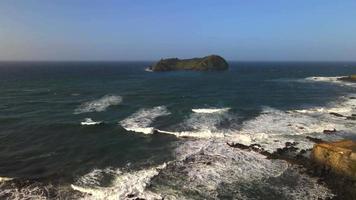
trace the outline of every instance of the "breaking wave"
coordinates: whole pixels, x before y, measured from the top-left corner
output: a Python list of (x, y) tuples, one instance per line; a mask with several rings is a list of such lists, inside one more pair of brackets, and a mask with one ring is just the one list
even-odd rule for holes
[(76, 109), (75, 108), (74, 114), (78, 114), (90, 112), (100, 112), (104, 111), (110, 106), (117, 105), (121, 103), (122, 102), (122, 98), (121, 96), (111, 95), (105, 95), (103, 97), (93, 101), (86, 102), (82, 104)]
[[(132, 172), (123, 172), (117, 168), (116, 170), (108, 168), (103, 170), (96, 169), (89, 173), (78, 179), (76, 183), (71, 185), (73, 189), (81, 192), (85, 195), (83, 199), (129, 199), (135, 197), (135, 198), (154, 199), (162, 199), (159, 194), (149, 192), (145, 192), (145, 189), (151, 180), (154, 176), (158, 175), (159, 171), (165, 168), (167, 164), (163, 164), (156, 167), (149, 168), (136, 171)], [(107, 187), (100, 186), (100, 181), (102, 181), (104, 176), (111, 176), (113, 180), (111, 182)]]
[(160, 116), (165, 116), (170, 114), (170, 113), (165, 106), (159, 106), (149, 109), (142, 109), (133, 114), (129, 117), (119, 122), (121, 126), (127, 130), (128, 131), (141, 132), (139, 133), (149, 134), (153, 133), (154, 127), (150, 127), (150, 126), (155, 119)]
[(231, 109), (229, 108), (201, 108), (199, 109), (192, 109), (193, 112), (198, 113), (205, 113), (207, 114), (219, 112), (225, 112)]
[[(272, 152), (279, 148), (284, 147), (286, 142), (297, 142), (297, 147), (301, 149), (308, 149), (312, 147), (313, 143), (307, 140), (304, 136), (312, 136), (327, 140), (341, 139), (344, 132), (348, 131), (355, 133), (356, 121), (345, 119), (356, 111), (356, 99), (349, 97), (345, 97), (327, 106), (298, 110), (284, 111), (269, 107), (265, 107), (259, 116), (246, 121), (239, 127), (232, 126), (236, 117), (227, 112), (199, 113), (191, 113), (178, 127), (176, 131), (155, 130), (162, 133), (175, 135), (179, 137), (190, 137), (191, 139), (183, 142), (175, 151), (175, 159), (161, 166), (136, 171), (126, 172), (116, 169), (95, 170), (79, 179), (72, 185), (73, 189), (83, 193), (85, 199), (132, 199), (136, 198), (155, 199), (218, 199), (225, 196), (234, 199), (247, 199), (271, 195), (279, 199), (326, 199), (334, 197), (332, 192), (315, 178), (310, 177), (302, 172), (300, 168), (294, 166), (283, 160), (271, 160), (260, 154), (252, 151), (246, 151), (228, 146), (227, 142), (239, 142), (247, 145), (257, 143), (261, 145), (267, 151)], [(164, 105), (149, 109), (142, 109), (119, 123), (126, 129), (138, 132), (151, 133), (155, 129), (151, 126), (153, 121), (158, 117), (170, 114)], [(102, 182), (108, 174), (113, 177), (109, 185), (103, 186)], [(331, 135), (323, 134), (324, 129), (337, 129), (337, 133)], [(336, 116), (329, 113), (336, 112), (345, 117)]]
[(224, 138), (229, 131), (227, 130), (232, 127), (224, 124), (232, 124), (236, 117), (225, 112), (213, 112), (208, 114), (199, 112), (200, 113), (192, 113), (188, 118), (178, 125), (178, 128), (174, 131), (161, 130), (157, 130), (158, 132), (168, 134), (174, 135), (177, 137), (183, 137), (206, 138)]
[(95, 121), (90, 118), (85, 118), (85, 120), (81, 122), (81, 125), (87, 125), (85, 126), (92, 125), (97, 125), (102, 124), (102, 121)]
[[(159, 191), (161, 196), (165, 197), (165, 199), (219, 199), (225, 196), (229, 196), (229, 199), (243, 199), (256, 198), (256, 194), (260, 197), (279, 191), (282, 199), (308, 199), (319, 198), (324, 199), (332, 196), (331, 192), (324, 186), (313, 179), (290, 170), (290, 166), (287, 162), (279, 160), (270, 160), (255, 152), (251, 152), (229, 147), (224, 141), (218, 140), (197, 140), (186, 142), (178, 148), (176, 152), (177, 160), (168, 164), (166, 168), (159, 173), (151, 182), (151, 186), (148, 190)], [(280, 183), (286, 176), (294, 176), (291, 184), (285, 185)], [(283, 191), (278, 187), (283, 187)], [(279, 183), (278, 185), (273, 184)]]
[[(253, 119), (244, 122), (241, 129), (238, 134), (231, 136), (231, 140), (248, 145), (255, 143), (259, 144), (266, 150), (272, 152), (279, 148), (283, 148), (286, 142), (298, 142), (297, 148), (306, 149), (312, 148), (314, 143), (305, 138), (308, 136), (316, 137), (325, 140), (335, 140), (342, 139), (345, 134), (356, 134), (356, 121), (347, 119), (355, 113), (356, 113), (356, 100), (349, 97), (344, 97), (341, 100), (331, 104), (327, 107), (323, 108), (314, 108), (298, 110), (283, 111), (269, 107), (265, 107), (260, 115)], [(331, 135), (324, 134), (324, 130), (336, 130), (338, 131)]]
[[(303, 173), (301, 169), (282, 160), (274, 160), (252, 151), (246, 151), (228, 146), (226, 142), (238, 142), (248, 145), (258, 143), (267, 151), (272, 152), (279, 148), (283, 148), (287, 142), (296, 142), (299, 149), (310, 149), (314, 143), (306, 139), (306, 135), (326, 140), (342, 139), (345, 132), (356, 134), (356, 121), (347, 119), (356, 112), (356, 99), (350, 96), (342, 98), (338, 101), (331, 103), (327, 106), (284, 111), (265, 106), (259, 116), (243, 122), (240, 127), (234, 127), (236, 116), (228, 112), (193, 112), (181, 123), (177, 125), (173, 131), (156, 129), (151, 125), (157, 117), (171, 114), (166, 107), (160, 106), (149, 109), (142, 109), (120, 122), (126, 130), (145, 133), (151, 133), (155, 130), (161, 133), (174, 135), (178, 137), (190, 137), (190, 139), (183, 142), (175, 151), (175, 159), (163, 165), (135, 171), (124, 172), (119, 169), (96, 169), (76, 181), (71, 187), (84, 195), (84, 199), (133, 199), (137, 198), (152, 199), (217, 199), (225, 197), (232, 199), (248, 199), (272, 195), (277, 199), (326, 199), (334, 197), (332, 192), (323, 184)], [(106, 176), (113, 177), (108, 185), (102, 184)], [(323, 134), (323, 130), (335, 130), (336, 134)]]
[[(224, 140), (199, 139), (187, 141), (177, 148), (175, 152), (176, 160), (158, 166), (140, 170), (127, 172), (122, 172), (121, 170), (108, 168), (102, 170), (96, 169), (80, 178), (70, 186), (75, 190), (80, 192), (84, 195), (83, 199), (134, 199), (138, 198), (151, 199), (218, 199), (225, 195), (229, 195), (234, 199), (247, 199), (258, 196), (277, 194), (280, 199), (324, 199), (334, 196), (329, 189), (315, 179), (302, 174), (296, 169), (286, 162), (281, 160), (271, 160), (260, 154), (229, 147)], [(101, 186), (105, 176), (110, 176), (113, 178), (107, 186)], [(287, 180), (289, 184), (284, 184)]]

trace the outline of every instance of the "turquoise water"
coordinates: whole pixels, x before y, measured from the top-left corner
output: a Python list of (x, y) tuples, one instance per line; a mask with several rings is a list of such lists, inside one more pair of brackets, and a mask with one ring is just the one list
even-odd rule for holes
[[(265, 148), (273, 150), (274, 144), (268, 143), (265, 139), (257, 140), (253, 135), (278, 133), (278, 140), (305, 142), (299, 137), (312, 134), (323, 137), (320, 130), (330, 128), (340, 130), (336, 138), (328, 139), (354, 138), (355, 130), (353, 121), (333, 118), (322, 112), (314, 113), (313, 108), (325, 108), (332, 109), (349, 108), (343, 114), (354, 114), (355, 105), (349, 99), (356, 91), (355, 85), (329, 81), (318, 81), (307, 77), (332, 77), (356, 73), (356, 63), (284, 62), (230, 62), (230, 70), (222, 72), (190, 72), (186, 71), (159, 73), (151, 73), (143, 70), (150, 62), (25, 62), (21, 63), (1, 62), (0, 70), (0, 176), (11, 178), (17, 184), (2, 183), (2, 197), (13, 198), (17, 195), (28, 195), (20, 191), (19, 187), (29, 190), (36, 186), (36, 195), (53, 198), (60, 196), (68, 198), (88, 197), (86, 192), (75, 190), (69, 185), (79, 185), (85, 188), (105, 187), (114, 189), (100, 193), (111, 195), (119, 194), (123, 189), (113, 182), (122, 173), (136, 173), (171, 161), (159, 175), (155, 175), (148, 190), (155, 193), (195, 199), (208, 198), (227, 198), (233, 199), (252, 196), (247, 191), (254, 191), (255, 198), (271, 193), (277, 193), (273, 198), (282, 199), (286, 197), (259, 182), (250, 183), (251, 189), (242, 190), (241, 183), (226, 183), (223, 174), (228, 172), (215, 171), (218, 165), (210, 169), (218, 174), (220, 178), (201, 178), (208, 183), (220, 185), (212, 191), (200, 188), (197, 174), (179, 173), (187, 170), (193, 171), (202, 166), (179, 162), (179, 156), (202, 144), (202, 148), (210, 145), (213, 149), (206, 150), (213, 162), (219, 163), (228, 161), (213, 158), (209, 153), (222, 151), (219, 145), (232, 138), (237, 141), (265, 143)], [(96, 169), (102, 170), (100, 176), (94, 178), (95, 186), (81, 180)], [(100, 125), (80, 125), (86, 118), (90, 118), (94, 121), (102, 121)], [(304, 127), (303, 131), (285, 128), (284, 125), (291, 124)], [(191, 189), (183, 189), (182, 186), (188, 179), (192, 182)], [(291, 111), (312, 109), (312, 114), (306, 112), (287, 114)], [(211, 110), (193, 112), (192, 109), (226, 109), (215, 112)], [(280, 163), (269, 163), (267, 166), (280, 168)], [(122, 171), (119, 174), (105, 171), (109, 169)], [(160, 134), (146, 134), (154, 130), (160, 130)], [(45, 188), (50, 188), (49, 192), (37, 195)], [(258, 163), (265, 163), (263, 159), (257, 156)], [(259, 184), (258, 191), (250, 190)], [(232, 190), (221, 190), (222, 185)], [(224, 167), (235, 169), (233, 164)], [(239, 158), (252, 156), (243, 154)], [(237, 163), (246, 166), (248, 162)], [(315, 184), (307, 178), (310, 184)]]

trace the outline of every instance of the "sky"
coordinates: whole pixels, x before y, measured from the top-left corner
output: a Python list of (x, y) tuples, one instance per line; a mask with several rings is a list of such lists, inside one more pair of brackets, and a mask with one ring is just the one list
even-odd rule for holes
[(229, 60), (244, 61), (356, 61), (356, 0), (239, 0), (180, 0), (174, 1), (158, 0), (37, 0), (0, 0), (0, 60), (76, 60), (80, 61), (85, 60), (107, 61), (154, 60), (169, 57), (189, 58), (203, 56), (211, 54), (218, 54)]

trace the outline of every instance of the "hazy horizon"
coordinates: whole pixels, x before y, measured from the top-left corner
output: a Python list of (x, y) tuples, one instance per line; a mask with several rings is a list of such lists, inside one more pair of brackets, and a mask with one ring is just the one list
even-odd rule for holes
[(181, 1), (177, 2), (155, 1), (79, 1), (16, 1), (5, 0), (0, 2), (0, 61), (155, 61), (161, 58), (175, 57), (182, 58), (198, 57), (213, 54), (218, 54), (230, 61), (279, 61), (283, 62), (294, 61), (309, 61), (352, 62), (356, 60), (356, 23), (354, 23), (356, 2), (347, 0), (339, 2), (329, 0), (301, 1), (260, 1), (256, 2), (248, 1)]

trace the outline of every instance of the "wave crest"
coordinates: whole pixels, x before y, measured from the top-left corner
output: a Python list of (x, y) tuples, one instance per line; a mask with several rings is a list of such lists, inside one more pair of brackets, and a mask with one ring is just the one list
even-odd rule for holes
[(110, 106), (117, 105), (121, 103), (122, 102), (122, 98), (121, 96), (111, 95), (105, 95), (103, 97), (93, 101), (86, 102), (82, 104), (76, 109), (75, 108), (74, 114), (78, 114), (90, 112), (100, 112), (104, 111)]
[(159, 106), (149, 109), (141, 109), (127, 118), (119, 122), (122, 127), (128, 131), (131, 131), (138, 132), (146, 134), (150, 134), (153, 132), (154, 128), (149, 126), (151, 125), (151, 124), (157, 117), (169, 115), (170, 113), (165, 106)]
[(219, 112), (225, 112), (231, 109), (229, 108), (200, 108), (198, 109), (192, 109), (193, 112), (198, 113), (205, 113), (207, 114)]
[(222, 125), (226, 123), (229, 124), (235, 119), (235, 117), (225, 112), (213, 112), (208, 114), (204, 113), (193, 113), (184, 121), (180, 124), (178, 126), (182, 128), (181, 130), (173, 131), (161, 130), (157, 130), (158, 132), (168, 134), (174, 135), (177, 137), (182, 137), (205, 138), (221, 138), (225, 137), (229, 130)]

